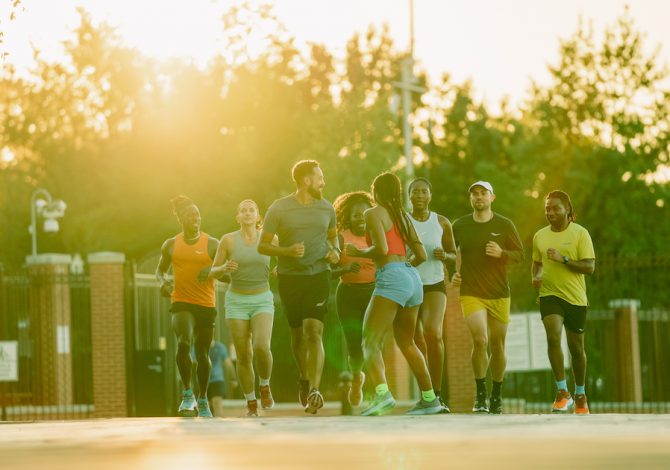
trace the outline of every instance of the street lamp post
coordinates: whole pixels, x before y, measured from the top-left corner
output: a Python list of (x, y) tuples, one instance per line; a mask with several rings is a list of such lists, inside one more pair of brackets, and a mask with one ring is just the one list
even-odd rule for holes
[(61, 200), (54, 200), (48, 191), (42, 188), (35, 189), (31, 196), (31, 224), (28, 231), (31, 233), (32, 245), (32, 256), (37, 256), (37, 217), (41, 215), (44, 219), (44, 224), (43, 228), (45, 232), (56, 232), (60, 229), (57, 219), (63, 217), (65, 210), (67, 206), (65, 202)]

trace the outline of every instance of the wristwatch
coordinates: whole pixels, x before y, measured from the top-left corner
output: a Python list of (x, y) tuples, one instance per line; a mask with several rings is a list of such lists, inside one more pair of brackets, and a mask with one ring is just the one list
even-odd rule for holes
[(567, 265), (569, 261), (569, 257), (568, 256), (564, 256), (562, 257), (563, 261), (564, 262), (562, 263)]

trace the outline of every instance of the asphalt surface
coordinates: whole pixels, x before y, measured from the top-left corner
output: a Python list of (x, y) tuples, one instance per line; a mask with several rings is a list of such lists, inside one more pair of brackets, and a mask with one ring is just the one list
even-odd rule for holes
[(670, 415), (640, 415), (608, 414), (586, 416), (562, 415), (504, 415), (500, 416), (454, 414), (421, 417), (391, 416), (370, 418), (321, 416), (194, 419), (166, 418), (130, 418), (0, 424), (0, 469), (130, 470), (271, 469), (391, 469), (398, 470), (459, 468), (516, 469), (535, 469), (552, 468), (568, 470), (587, 468), (620, 469), (670, 469)]

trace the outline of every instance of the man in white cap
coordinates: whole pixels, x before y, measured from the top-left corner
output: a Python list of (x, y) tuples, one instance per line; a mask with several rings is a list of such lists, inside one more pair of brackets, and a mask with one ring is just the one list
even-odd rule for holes
[[(523, 261), (523, 247), (517, 231), (512, 221), (492, 211), (491, 206), (495, 196), (492, 185), (485, 181), (478, 181), (469, 186), (469, 195), (473, 213), (459, 218), (453, 225), (454, 238), (461, 257), (460, 269), (452, 277), (453, 286), (460, 287), (460, 301), (464, 317), (473, 339), (472, 363), (477, 390), (473, 412), (498, 414), (502, 413), (501, 389), (506, 365), (504, 346), (507, 329), (510, 319), (510, 292), (507, 274), (507, 265)], [(490, 364), (493, 384), (490, 400), (488, 402), (485, 379)], [(491, 352), (490, 359), (488, 355), (489, 345)]]

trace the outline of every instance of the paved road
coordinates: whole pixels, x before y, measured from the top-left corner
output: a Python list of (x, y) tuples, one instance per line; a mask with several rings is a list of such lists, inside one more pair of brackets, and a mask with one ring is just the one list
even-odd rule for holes
[(507, 415), (500, 416), (444, 415), (425, 417), (392, 416), (377, 418), (349, 417), (279, 417), (210, 419), (136, 418), (61, 422), (0, 423), (0, 469), (27, 470), (39, 469), (96, 470), (120, 469), (127, 470), (276, 469), (285, 470), (308, 469), (390, 469), (395, 470), (473, 468), (502, 469), (514, 468), (531, 469), (553, 468), (567, 470), (587, 468), (620, 469), (670, 469), (670, 415), (602, 415), (583, 416)]

